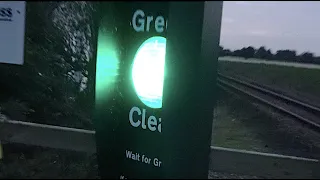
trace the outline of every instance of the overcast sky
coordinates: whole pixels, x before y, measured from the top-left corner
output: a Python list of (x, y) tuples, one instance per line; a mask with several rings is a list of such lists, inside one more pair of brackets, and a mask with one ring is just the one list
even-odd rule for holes
[(266, 1), (225, 1), (223, 7), (223, 12), (220, 44), (224, 47), (234, 50), (247, 46), (253, 46), (257, 48), (263, 45), (270, 49), (274, 52), (280, 49), (292, 49), (297, 51), (297, 53), (301, 53), (305, 51), (313, 52), (317, 55), (320, 55), (320, 1), (295, 1), (288, 2)]

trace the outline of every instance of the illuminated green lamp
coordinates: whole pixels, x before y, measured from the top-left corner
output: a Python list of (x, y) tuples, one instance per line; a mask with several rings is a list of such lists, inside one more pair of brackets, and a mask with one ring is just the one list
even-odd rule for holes
[(142, 102), (147, 106), (151, 108), (161, 108), (162, 106), (163, 83), (164, 79), (165, 54), (166, 50), (166, 38), (159, 36), (155, 36), (150, 38), (143, 42), (137, 51), (133, 61), (132, 72), (132, 78), (134, 87), (137, 95)]

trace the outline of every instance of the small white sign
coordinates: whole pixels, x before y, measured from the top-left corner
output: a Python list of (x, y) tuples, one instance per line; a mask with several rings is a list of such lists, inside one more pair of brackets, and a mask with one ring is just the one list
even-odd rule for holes
[(26, 1), (0, 1), (0, 63), (19, 64), (23, 64), (24, 58), (24, 50), (25, 28), (25, 19)]

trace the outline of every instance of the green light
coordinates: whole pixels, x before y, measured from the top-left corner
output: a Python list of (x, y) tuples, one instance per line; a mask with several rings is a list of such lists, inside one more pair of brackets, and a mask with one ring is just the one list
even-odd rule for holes
[(107, 100), (111, 94), (111, 92), (114, 88), (117, 80), (119, 65), (119, 60), (117, 56), (116, 49), (117, 51), (116, 46), (112, 37), (112, 33), (106, 31), (105, 32), (103, 28), (99, 28), (98, 39), (97, 50), (97, 54), (96, 77), (96, 101), (97, 103), (101, 103)]
[(138, 49), (134, 58), (132, 70), (132, 78), (134, 87), (137, 94), (140, 100), (147, 106), (153, 108), (161, 108), (162, 106), (163, 83), (164, 79), (165, 52), (166, 48), (166, 38), (159, 36), (154, 36), (144, 41), (142, 45)]

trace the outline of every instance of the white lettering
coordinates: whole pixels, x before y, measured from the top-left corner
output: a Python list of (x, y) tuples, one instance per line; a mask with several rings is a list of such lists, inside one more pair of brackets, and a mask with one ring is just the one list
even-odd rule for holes
[(145, 164), (150, 164), (151, 161), (152, 160), (144, 155), (142, 155), (142, 162), (147, 163)]
[(164, 22), (165, 22), (163, 17), (162, 16), (158, 16), (155, 21), (155, 28), (156, 32), (160, 33), (164, 31)]
[(162, 131), (161, 130), (161, 118), (159, 118), (159, 121), (158, 130), (161, 134)]
[(142, 115), (142, 128), (144, 129), (148, 128), (146, 126), (145, 118), (146, 120), (145, 116), (146, 114), (146, 110), (144, 109), (141, 111), (143, 112)]
[(154, 166), (159, 167), (161, 167), (161, 163), (163, 163), (156, 158), (154, 158), (153, 162)]
[(132, 151), (130, 151), (126, 150), (126, 157), (132, 159), (133, 160), (140, 161), (140, 154), (138, 153), (132, 153)]
[(156, 32), (161, 33), (165, 30), (163, 29), (167, 29), (167, 20), (162, 16), (157, 16), (154, 20), (154, 16), (145, 16), (144, 10), (140, 10), (140, 9), (135, 11), (132, 17), (132, 21), (131, 23), (133, 27), (136, 32), (145, 32), (143, 31), (149, 32), (150, 30), (150, 28), (154, 28)]
[(152, 131), (154, 131), (158, 128), (154, 127), (157, 126), (157, 120), (154, 116), (150, 116), (148, 119), (148, 128)]
[(126, 156), (127, 158), (131, 158), (132, 151), (127, 151), (126, 149)]
[(140, 117), (141, 113), (141, 112), (139, 108), (138, 107), (134, 107), (130, 110), (129, 115), (129, 120), (131, 124), (133, 127), (137, 127), (140, 126), (141, 122), (139, 119), (137, 122), (134, 122), (133, 117), (133, 113), (136, 111)]
[(150, 23), (152, 22), (153, 18), (153, 16), (147, 16), (147, 24), (146, 31), (149, 32), (150, 30)]
[[(162, 163), (157, 157), (153, 158), (154, 159), (150, 158), (144, 154), (143, 153), (140, 157), (140, 153), (136, 152), (133, 152), (129, 150), (126, 150), (125, 155), (126, 153), (126, 158), (132, 160), (142, 162), (146, 164), (152, 165), (156, 167), (161, 167)], [(123, 177), (121, 178), (127, 178), (122, 175)], [(140, 158), (141, 156), (141, 160)], [(151, 162), (152, 160), (152, 164)]]
[(167, 30), (168, 21), (167, 19), (166, 22), (166, 28)]
[[(161, 133), (161, 118), (158, 118), (158, 119), (154, 116), (152, 116), (152, 115), (147, 118), (146, 117), (146, 109), (142, 109), (142, 113), (141, 110), (137, 107), (132, 107), (129, 113), (129, 118), (130, 124), (134, 127), (139, 127), (141, 124), (141, 128), (144, 129), (148, 129), (153, 132), (157, 130)], [(141, 116), (141, 120), (134, 120), (133, 114), (135, 113), (133, 112), (137, 112), (138, 116)], [(146, 121), (147, 119), (147, 123)]]
[[(132, 23), (133, 27), (136, 32), (144, 32), (145, 21), (144, 18), (145, 15), (143, 11), (142, 10), (138, 10), (133, 14)], [(139, 15), (140, 19), (139, 17), (138, 22), (139, 23), (137, 26), (137, 19)]]

